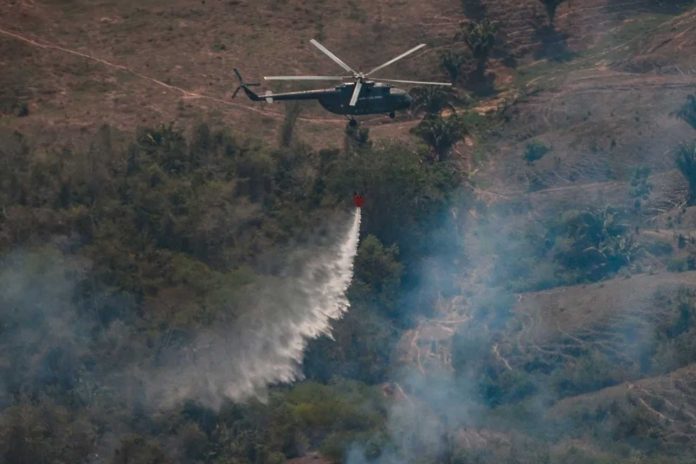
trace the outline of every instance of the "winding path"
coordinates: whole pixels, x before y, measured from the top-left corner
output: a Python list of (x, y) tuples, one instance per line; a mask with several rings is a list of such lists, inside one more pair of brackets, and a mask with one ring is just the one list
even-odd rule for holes
[[(180, 93), (185, 99), (203, 99), (219, 103), (228, 106), (257, 113), (269, 117), (280, 119), (284, 118), (284, 114), (276, 111), (263, 110), (255, 107), (234, 102), (221, 98), (191, 91), (180, 87), (165, 83), (165, 82), (132, 69), (124, 65), (106, 60), (93, 55), (68, 48), (60, 45), (49, 43), (32, 38), (0, 26), (0, 34), (7, 36), (38, 48), (56, 50), (64, 53), (73, 55), (99, 63), (107, 67), (124, 71), (129, 73), (137, 77), (176, 93)], [(345, 124), (346, 118), (315, 117), (301, 116), (298, 119), (306, 122), (339, 124)]]

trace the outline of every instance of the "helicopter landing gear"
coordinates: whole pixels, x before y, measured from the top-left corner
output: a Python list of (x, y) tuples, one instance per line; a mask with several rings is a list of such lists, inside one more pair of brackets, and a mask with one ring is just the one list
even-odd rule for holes
[(358, 126), (358, 121), (350, 117), (348, 125), (353, 128)]
[(388, 115), (390, 119), (394, 119), (395, 117), (395, 112), (390, 112)]

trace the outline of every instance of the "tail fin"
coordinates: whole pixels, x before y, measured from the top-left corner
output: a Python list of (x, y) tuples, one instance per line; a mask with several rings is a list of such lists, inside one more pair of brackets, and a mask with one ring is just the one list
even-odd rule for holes
[(234, 67), (234, 71), (239, 81), (239, 86), (235, 90), (232, 96), (234, 99), (241, 88), (249, 98), (254, 101), (259, 101), (263, 99), (253, 92), (249, 87), (254, 86), (259, 86), (259, 83), (245, 83), (238, 69)]

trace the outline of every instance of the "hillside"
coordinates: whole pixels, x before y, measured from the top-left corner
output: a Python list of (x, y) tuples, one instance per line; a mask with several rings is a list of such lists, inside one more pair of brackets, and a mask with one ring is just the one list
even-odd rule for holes
[[(424, 2), (347, 0), (219, 1), (11, 0), (0, 4), (0, 284), (0, 445), (2, 462), (215, 463), (345, 462), (349, 464), (436, 463), (687, 463), (696, 452), (696, 167), (675, 161), (696, 152), (696, 65), (696, 5), (693, 1), (615, 0), (439, 0)], [(383, 77), (455, 81), (454, 93), (417, 98), (420, 111), (362, 117), (359, 130), (314, 103), (269, 105), (231, 96), (238, 84), (231, 70), (237, 66), (251, 82), (269, 74), (335, 74), (338, 68), (308, 43), (315, 37), (349, 64), (367, 70), (421, 42), (429, 47), (383, 71)], [(333, 322), (329, 308), (319, 308), (320, 318), (306, 316), (306, 307), (327, 305), (326, 279), (336, 267), (316, 265), (345, 225), (351, 195), (357, 190), (366, 197), (347, 313)], [(483, 55), (466, 44), (468, 24), (488, 19), (494, 39)], [(461, 59), (454, 79), (443, 57)]]
[[(474, 392), (496, 405), (499, 413), (484, 420), (484, 428), (461, 427), (455, 439), (479, 459), (497, 448), (497, 460), (509, 455), (546, 456), (566, 462), (614, 462), (607, 451), (618, 442), (629, 442), (645, 462), (656, 449), (674, 453), (691, 443), (693, 394), (690, 373), (694, 367), (690, 342), (672, 340), (663, 332), (684, 308), (675, 307), (674, 299), (691, 298), (696, 278), (692, 273), (674, 274), (675, 262), (693, 254), (691, 218), (692, 208), (684, 208), (688, 186), (675, 167), (673, 151), (679, 143), (693, 139), (693, 128), (674, 114), (694, 88), (692, 10), (676, 16), (641, 14), (621, 22), (611, 13), (595, 23), (595, 34), (587, 30), (588, 23), (574, 21), (568, 43), (578, 55), (562, 63), (530, 62), (517, 68), (519, 97), (504, 106), (505, 123), (492, 128), (490, 138), (470, 156), (484, 160), (471, 178), (475, 194), (486, 207), (470, 210), (464, 246), (472, 263), (472, 272), (462, 280), (463, 295), (440, 305), (443, 316), (423, 322), (403, 337), (403, 363), (463, 375), (476, 385)], [(621, 218), (635, 229), (634, 241), (645, 248), (631, 259), (630, 270), (594, 285), (582, 276), (580, 285), (567, 285), (575, 279), (555, 263), (566, 244), (559, 242), (559, 224), (577, 211), (600, 211), (606, 208), (633, 212)], [(649, 172), (650, 194), (642, 198), (636, 210), (635, 173), (639, 167)], [(521, 438), (513, 425), (501, 436), (501, 423), (520, 413), (521, 407), (530, 433)], [(564, 437), (544, 452), (539, 440), (546, 442), (549, 427), (564, 431)], [(546, 152), (531, 162), (524, 153), (532, 143), (542, 144)], [(560, 9), (557, 24), (582, 11)], [(672, 349), (686, 350), (678, 362)], [(454, 397), (466, 404), (472, 394)], [(674, 455), (664, 462), (683, 462)]]
[[(310, 37), (317, 37), (349, 63), (366, 70), (422, 41), (430, 46), (420, 54), (395, 66), (386, 74), (414, 80), (442, 78), (436, 54), (450, 45), (459, 28), (459, 23), (466, 20), (459, 1), (445, 0), (413, 6), (400, 1), (383, 1), (375, 5), (365, 0), (347, 2), (322, 1), (316, 5), (299, 1), (261, 3), (210, 1), (191, 6), (190, 2), (105, 2), (85, 8), (79, 1), (34, 2), (12, 1), (0, 6), (2, 17), (3, 77), (29, 105), (29, 117), (11, 124), (26, 132), (37, 131), (50, 140), (55, 140), (54, 132), (78, 134), (96, 130), (103, 122), (124, 131), (172, 120), (185, 127), (204, 118), (267, 137), (276, 132), (283, 117), (283, 107), (252, 104), (242, 98), (233, 101), (229, 98), (237, 83), (231, 69), (238, 66), (249, 79), (256, 80), (262, 75), (303, 73), (332, 74), (336, 66), (307, 44)], [(585, 50), (626, 21), (626, 11), (641, 14), (651, 1), (631, 0), (616, 6), (609, 0), (597, 0), (575, 9), (562, 4), (557, 15), (558, 30), (572, 38), (570, 50)], [(529, 24), (543, 21), (543, 9), (537, 0), (528, 0), (522, 3), (489, 2), (490, 16), (501, 24), (501, 46), (522, 63), (530, 62), (541, 41)], [(298, 126), (308, 141), (326, 143), (339, 137), (345, 120), (309, 104)], [(385, 118), (374, 118), (374, 136), (403, 134), (401, 127), (380, 127)], [(689, 56), (685, 43), (667, 44), (664, 56)], [(683, 18), (681, 27), (688, 27), (688, 18)], [(676, 47), (680, 53), (669, 53), (669, 47)], [(656, 45), (643, 44), (646, 52)]]

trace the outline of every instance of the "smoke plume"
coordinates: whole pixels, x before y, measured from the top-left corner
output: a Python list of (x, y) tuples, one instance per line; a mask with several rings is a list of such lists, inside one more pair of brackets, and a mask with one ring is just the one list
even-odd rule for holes
[[(300, 377), (303, 354), (308, 341), (321, 335), (330, 335), (332, 321), (341, 318), (350, 305), (345, 293), (353, 277), (353, 261), (357, 252), (361, 215), (357, 208), (353, 216), (331, 228), (320, 244), (304, 247), (291, 257), (278, 275), (259, 277), (258, 281), (245, 290), (233, 306), (242, 308), (241, 314), (221, 314), (214, 323), (165, 348), (150, 348), (134, 328), (116, 318), (104, 326), (94, 317), (97, 309), (78, 306), (73, 297), (90, 271), (89, 262), (66, 255), (52, 247), (14, 252), (0, 259), (0, 334), (9, 353), (0, 357), (0, 406), (14, 394), (50, 384), (73, 390), (86, 400), (96, 393), (108, 391), (127, 402), (134, 401), (149, 409), (174, 407), (181, 401), (191, 400), (216, 408), (226, 399), (240, 401), (254, 396), (262, 397), (267, 385), (295, 381)], [(118, 353), (119, 365), (104, 365), (94, 354), (105, 349)], [(129, 304), (127, 295), (110, 303), (114, 308)], [(86, 359), (92, 367), (86, 371), (79, 362)], [(98, 295), (94, 298), (104, 300), (107, 296)]]

